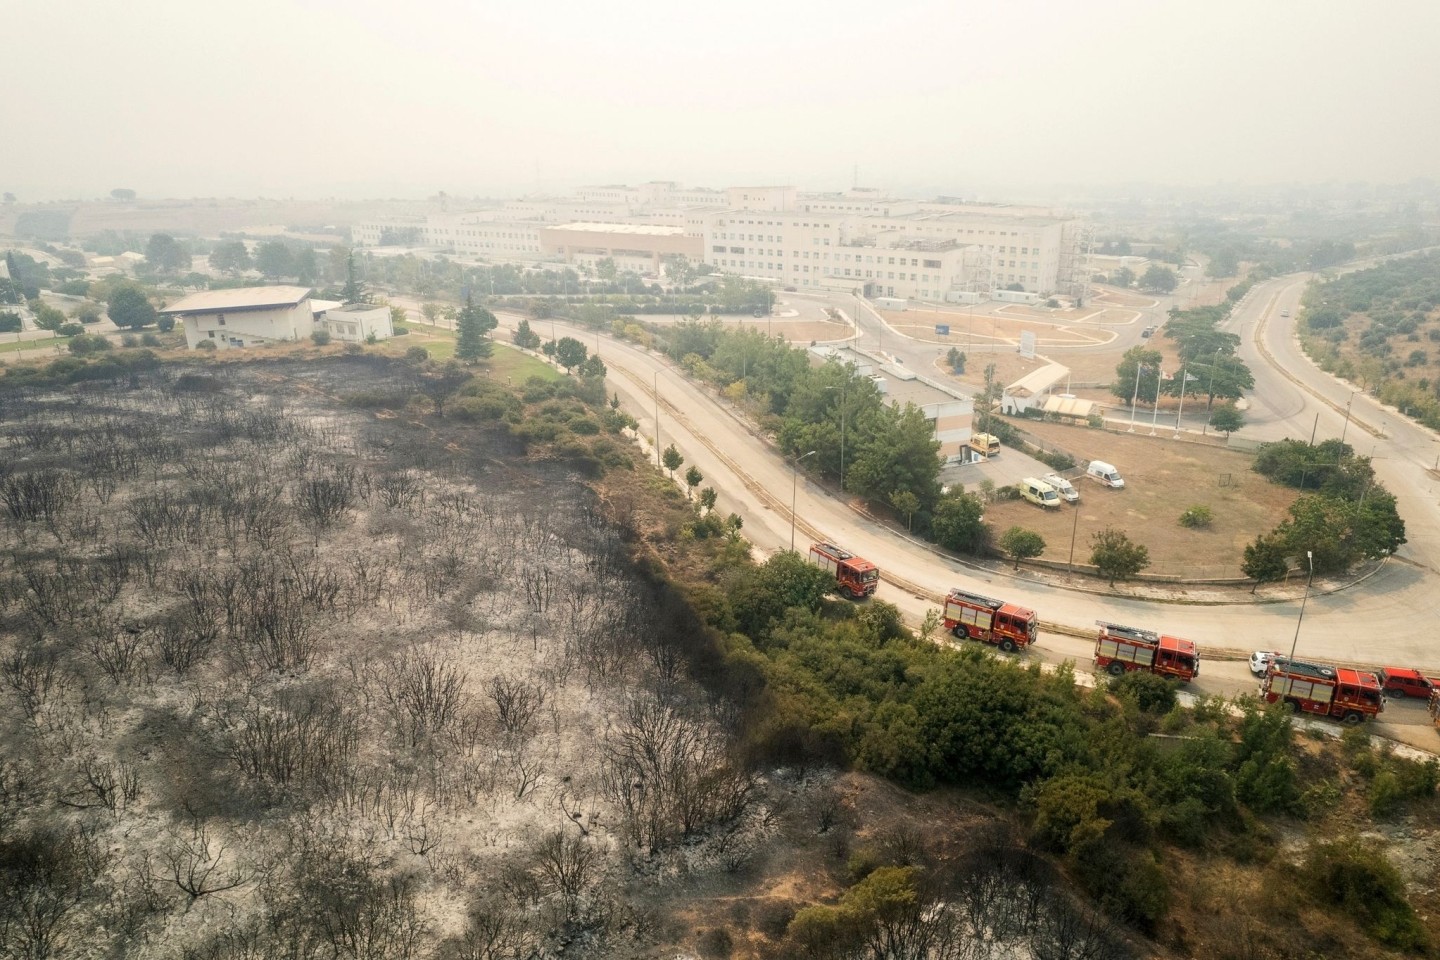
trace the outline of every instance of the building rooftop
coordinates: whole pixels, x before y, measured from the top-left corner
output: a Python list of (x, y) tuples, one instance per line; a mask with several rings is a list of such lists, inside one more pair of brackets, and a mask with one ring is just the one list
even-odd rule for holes
[(567, 224), (556, 225), (550, 229), (595, 233), (608, 233), (655, 236), (684, 236), (684, 229), (679, 227), (629, 223), (572, 222)]
[(227, 310), (256, 309), (295, 305), (306, 299), (310, 293), (310, 288), (295, 286), (262, 286), (197, 292), (181, 299), (159, 311), (162, 314), (177, 314), (215, 312)]

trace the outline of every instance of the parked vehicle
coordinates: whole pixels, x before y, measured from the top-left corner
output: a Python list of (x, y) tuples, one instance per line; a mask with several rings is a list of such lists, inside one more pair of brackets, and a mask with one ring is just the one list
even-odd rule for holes
[(810, 562), (827, 570), (835, 576), (838, 590), (856, 600), (874, 595), (880, 578), (880, 571), (875, 564), (829, 543), (820, 542), (810, 545), (808, 556)]
[(1141, 335), (1143, 339), (1149, 339), (1155, 333), (1158, 328), (1154, 325), (1151, 325), (1144, 328)]
[(1056, 473), (1046, 475), (1041, 479), (1052, 487), (1065, 502), (1076, 503), (1080, 498), (1079, 492), (1070, 481)]
[(957, 638), (970, 638), (996, 645), (1006, 652), (1012, 652), (1034, 643), (1038, 633), (1038, 619), (1034, 610), (954, 588), (947, 596), (944, 611), (944, 625)]
[(1280, 656), (1279, 651), (1254, 651), (1249, 658), (1249, 668), (1252, 674), (1257, 677), (1262, 677), (1267, 673), (1269, 665), (1274, 658)]
[(1152, 631), (1101, 621), (1096, 621), (1100, 629), (1095, 648), (1094, 662), (1097, 670), (1105, 670), (1115, 677), (1130, 671), (1141, 670), (1187, 682), (1200, 674), (1200, 656), (1197, 646), (1190, 640), (1158, 634)]
[(1086, 476), (1110, 488), (1119, 489), (1125, 487), (1125, 482), (1113, 465), (1104, 461), (1092, 460), (1086, 467)]
[(1046, 482), (1033, 478), (1027, 477), (1020, 482), (1019, 487), (1021, 498), (1044, 508), (1050, 508), (1059, 507), (1061, 502), (1059, 493)]
[(1352, 725), (1377, 716), (1384, 710), (1384, 699), (1378, 678), (1373, 674), (1351, 669), (1275, 657), (1260, 686), (1260, 697), (1270, 703), (1284, 702), (1293, 713), (1302, 713), (1338, 719)]
[(1383, 692), (1388, 695), (1399, 695), (1427, 699), (1436, 687), (1436, 683), (1418, 671), (1410, 668), (1384, 667), (1376, 673)]
[(969, 443), (970, 448), (976, 452), (988, 458), (998, 457), (1001, 451), (1001, 445), (999, 439), (991, 434), (976, 433), (971, 436)]

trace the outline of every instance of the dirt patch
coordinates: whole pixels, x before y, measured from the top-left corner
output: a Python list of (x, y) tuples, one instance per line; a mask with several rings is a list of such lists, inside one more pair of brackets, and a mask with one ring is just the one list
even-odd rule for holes
[[(1298, 492), (1272, 484), (1251, 470), (1253, 457), (1232, 450), (1172, 439), (1167, 431), (1152, 439), (1147, 423), (1134, 435), (1055, 424), (1026, 422), (1023, 429), (1047, 448), (1066, 452), (1080, 462), (1098, 458), (1113, 463), (1127, 482), (1124, 490), (1110, 490), (1082, 477), (1073, 481), (1082, 496), (1078, 506), (1046, 510), (1024, 501), (995, 503), (986, 511), (997, 532), (1016, 524), (1040, 533), (1048, 544), (1043, 559), (1068, 561), (1073, 531), (1076, 563), (1088, 561), (1090, 534), (1111, 525), (1149, 549), (1151, 564), (1146, 573), (1202, 578), (1243, 576), (1239, 568), (1245, 545), (1280, 521)], [(1208, 506), (1215, 517), (1207, 529), (1188, 529), (1178, 524), (1179, 515), (1192, 505)]]

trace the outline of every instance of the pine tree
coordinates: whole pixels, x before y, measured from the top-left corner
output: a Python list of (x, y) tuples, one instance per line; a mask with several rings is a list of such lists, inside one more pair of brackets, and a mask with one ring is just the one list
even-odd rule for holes
[(466, 362), (474, 362), (481, 359), (487, 359), (491, 356), (492, 346), (485, 333), (496, 326), (497, 322), (493, 315), (485, 308), (474, 305), (471, 297), (467, 296), (465, 307), (458, 314), (458, 339), (455, 357)]
[(364, 285), (357, 279), (354, 254), (352, 250), (347, 257), (347, 278), (342, 291), (342, 299), (345, 304), (354, 304), (364, 302)]

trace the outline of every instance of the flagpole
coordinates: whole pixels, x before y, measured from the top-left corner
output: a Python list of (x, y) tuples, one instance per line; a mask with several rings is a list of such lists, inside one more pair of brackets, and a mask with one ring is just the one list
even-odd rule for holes
[(1155, 436), (1158, 417), (1158, 401), (1161, 381), (1164, 380), (1163, 367), (1157, 367), (1157, 381), (1155, 395), (1153, 400), (1152, 413), (1152, 427), (1151, 436)]
[(1175, 431), (1175, 438), (1179, 438), (1181, 430), (1181, 417), (1183, 413), (1183, 405), (1184, 395), (1187, 379), (1186, 367), (1182, 366), (1181, 378), (1182, 384), (1179, 401), (1179, 408), (1177, 412), (1177, 417)]
[(1134, 433), (1136, 406), (1138, 399), (1138, 390), (1141, 372), (1145, 369), (1144, 365), (1137, 363), (1137, 369), (1135, 387), (1132, 396), (1132, 414), (1128, 432)]

